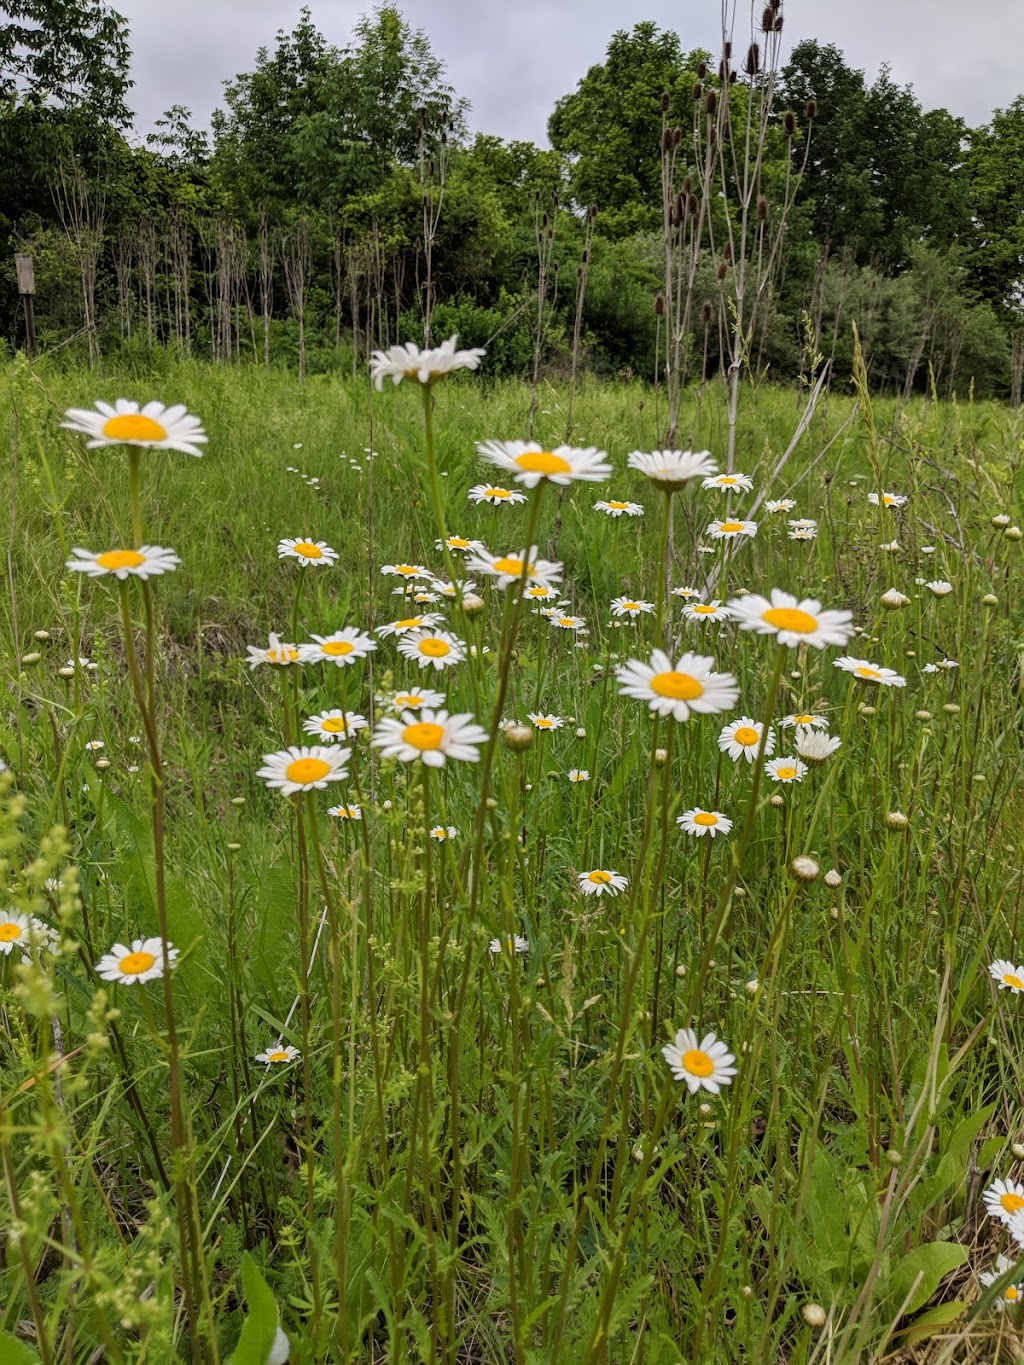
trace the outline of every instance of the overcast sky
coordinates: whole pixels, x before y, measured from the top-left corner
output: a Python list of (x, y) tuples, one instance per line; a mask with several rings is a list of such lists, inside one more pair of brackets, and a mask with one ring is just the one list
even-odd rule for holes
[[(471, 102), (470, 129), (546, 143), (546, 120), (556, 98), (572, 90), (591, 64), (601, 60), (611, 33), (646, 18), (680, 32), (684, 47), (719, 47), (721, 0), (453, 0), (398, 0), (407, 21), (428, 34), (457, 92)], [(873, 75), (887, 61), (898, 83), (911, 83), (925, 108), (943, 106), (976, 125), (1024, 90), (1024, 0), (785, 0), (787, 43), (810, 37), (839, 45), (852, 64)], [(135, 87), (129, 96), (140, 133), (148, 131), (159, 114), (176, 102), (191, 107), (195, 120), (204, 125), (220, 99), (223, 80), (249, 68), (260, 44), (272, 45), (278, 28), (293, 29), (301, 4), (287, 0), (112, 0), (130, 22)], [(314, 22), (332, 44), (345, 45), (357, 16), (372, 9), (374, 0), (310, 0)], [(738, 0), (740, 16), (750, 13), (745, 0)]]

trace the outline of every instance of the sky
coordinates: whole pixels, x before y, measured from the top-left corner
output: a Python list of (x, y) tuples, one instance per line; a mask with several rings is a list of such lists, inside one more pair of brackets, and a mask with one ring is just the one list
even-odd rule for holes
[[(590, 65), (602, 60), (610, 34), (646, 18), (679, 32), (685, 49), (701, 46), (716, 51), (720, 44), (722, 0), (528, 0), (401, 0), (399, 6), (412, 27), (425, 29), (457, 93), (471, 101), (470, 130), (546, 144), (546, 120), (556, 99), (573, 90)], [(785, 34), (788, 45), (809, 37), (839, 45), (851, 65), (865, 70), (870, 80), (887, 61), (898, 84), (912, 84), (924, 108), (945, 107), (974, 124), (986, 122), (994, 108), (1003, 107), (1024, 90), (1024, 4), (1017, 0), (825, 0), (785, 0)], [(128, 98), (141, 134), (172, 104), (185, 104), (203, 127), (220, 101), (223, 80), (250, 68), (259, 45), (272, 46), (278, 28), (293, 29), (301, 4), (296, 0), (112, 0), (130, 24), (135, 87)], [(373, 0), (309, 0), (314, 21), (330, 43), (344, 46), (359, 15), (373, 9)], [(747, 23), (748, 0), (729, 0)]]

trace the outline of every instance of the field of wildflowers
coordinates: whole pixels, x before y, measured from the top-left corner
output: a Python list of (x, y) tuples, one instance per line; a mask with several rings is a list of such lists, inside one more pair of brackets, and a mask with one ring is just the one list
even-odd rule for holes
[(1019, 415), (993, 406), (871, 403), (865, 388), (820, 402), (793, 450), (794, 395), (755, 388), (743, 405), (734, 469), (718, 453), (728, 415), (712, 393), (686, 396), (679, 425), (692, 449), (660, 450), (658, 397), (639, 386), (583, 387), (569, 422), (558, 389), (542, 391), (536, 442), (521, 439), (527, 407), (517, 386), (489, 384), (485, 356), (451, 342), (378, 354), (361, 384), (171, 366), (158, 383), (11, 366), (0, 378), (9, 415), (0, 796), (0, 1154), (0, 1361), (6, 1362), (685, 1361), (1017, 1360), (1024, 1281), (1024, 1095), (1020, 1075), (1022, 792)]

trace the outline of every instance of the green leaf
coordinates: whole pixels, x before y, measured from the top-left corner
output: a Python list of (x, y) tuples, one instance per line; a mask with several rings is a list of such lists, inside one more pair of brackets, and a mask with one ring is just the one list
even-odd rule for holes
[(912, 1314), (919, 1310), (935, 1292), (944, 1276), (963, 1264), (967, 1258), (966, 1248), (947, 1242), (934, 1242), (919, 1246), (898, 1260), (894, 1258), (885, 1287), (886, 1298), (894, 1310), (902, 1305), (904, 1314)]
[(243, 1286), (248, 1308), (248, 1314), (244, 1323), (237, 1347), (230, 1359), (231, 1365), (266, 1365), (275, 1337), (278, 1324), (278, 1308), (273, 1295), (251, 1255), (247, 1252), (242, 1255), (241, 1265)]
[(40, 1365), (40, 1358), (35, 1351), (10, 1333), (0, 1331), (0, 1355), (5, 1365)]
[(926, 1339), (938, 1330), (946, 1328), (961, 1318), (966, 1310), (966, 1303), (962, 1300), (955, 1300), (939, 1305), (923, 1314), (908, 1327), (898, 1334), (901, 1346), (908, 1346)]

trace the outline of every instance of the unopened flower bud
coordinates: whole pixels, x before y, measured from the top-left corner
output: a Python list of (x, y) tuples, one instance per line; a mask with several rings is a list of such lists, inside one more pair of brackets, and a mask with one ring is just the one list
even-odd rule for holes
[(804, 1305), (801, 1309), (801, 1316), (808, 1327), (818, 1329), (825, 1325), (827, 1318), (827, 1312), (821, 1304), (811, 1302)]
[(532, 747), (534, 740), (534, 732), (532, 727), (523, 725), (511, 725), (504, 728), (502, 733), (505, 744), (515, 752), (522, 752)]
[(826, 885), (833, 889), (838, 888), (842, 883), (842, 876), (836, 868), (831, 868), (824, 876), (824, 881)]
[(1008, 515), (1002, 514), (996, 514), (991, 519), (991, 525), (997, 529), (1002, 529), (1010, 525), (1011, 519)]
[(993, 607), (998, 605), (998, 599), (995, 594), (989, 593), (982, 597), (982, 604), (988, 607)]
[(44, 629), (41, 629), (34, 632), (34, 638), (38, 641), (42, 642), (49, 641), (51, 638), (50, 632)]
[(781, 794), (775, 793), (770, 799), (771, 806), (775, 808), (780, 808), (784, 806), (784, 799)]
[(803, 881), (813, 881), (818, 877), (820, 870), (819, 864), (812, 858), (804, 854), (793, 859), (790, 866), (794, 876)]
[(887, 812), (884, 818), (886, 826), (893, 830), (903, 830), (908, 826), (909, 822), (908, 817), (901, 811), (895, 810)]
[(1014, 541), (1020, 541), (1024, 535), (1020, 527), (1013, 525), (1006, 528), (1003, 534), (1005, 538)]
[(35, 665), (41, 661), (41, 655), (39, 652), (31, 652), (22, 656), (21, 660), (21, 664), (26, 667)]
[(485, 609), (485, 603), (483, 598), (474, 593), (468, 593), (463, 596), (461, 604), (463, 612), (467, 615), (477, 615)]
[(668, 757), (668, 753), (667, 749), (661, 748), (657, 748), (654, 752), (654, 761), (657, 766), (663, 766), (667, 763)]
[(943, 707), (944, 712), (950, 715), (959, 715), (961, 707), (955, 703), (946, 703)]

